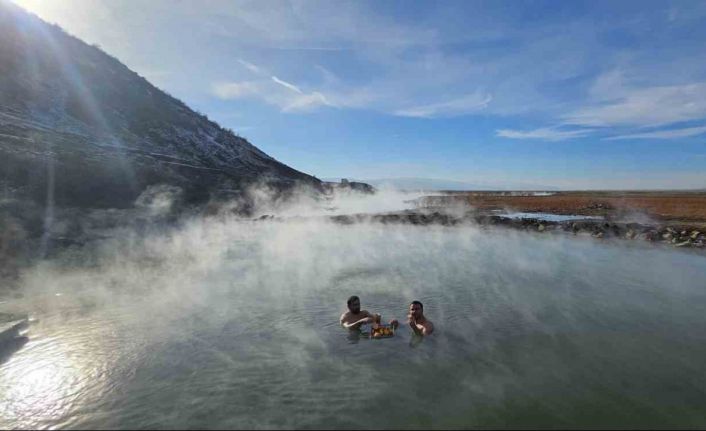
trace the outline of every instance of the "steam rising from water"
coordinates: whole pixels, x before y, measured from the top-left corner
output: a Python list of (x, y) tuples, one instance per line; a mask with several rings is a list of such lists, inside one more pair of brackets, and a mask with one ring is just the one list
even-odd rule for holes
[(306, 188), (296, 191), (294, 197), (280, 200), (273, 199), (273, 192), (261, 184), (248, 191), (249, 195), (253, 198), (256, 215), (268, 214), (289, 217), (301, 216), (306, 217), (326, 215), (357, 214), (364, 214), (397, 211), (414, 208), (414, 201), (425, 195), (421, 192), (405, 192), (387, 186), (377, 189), (375, 194), (367, 194), (352, 190), (340, 190), (323, 200)]
[[(142, 232), (127, 229), (112, 231), (112, 238), (83, 249), (73, 249), (24, 273), (23, 296), (5, 306), (28, 311), (39, 320), (30, 327), (30, 342), (0, 366), (0, 427), (342, 427), (450, 427), (497, 426), (704, 425), (702, 405), (706, 388), (706, 320), (703, 316), (706, 294), (697, 280), (706, 279), (704, 257), (649, 248), (535, 236), (511, 231), (484, 232), (472, 226), (450, 228), (368, 224), (341, 226), (316, 217), (260, 222), (216, 217), (190, 219), (177, 229)], [(391, 340), (371, 341), (350, 336), (336, 324), (350, 294), (359, 294), (366, 309), (402, 320), (409, 301), (420, 299), (438, 334), (418, 344), (405, 328)], [(369, 200), (337, 200), (329, 204), (349, 212), (366, 211)], [(275, 209), (282, 215), (329, 213), (300, 204)], [(396, 202), (390, 209), (409, 198), (400, 194)]]

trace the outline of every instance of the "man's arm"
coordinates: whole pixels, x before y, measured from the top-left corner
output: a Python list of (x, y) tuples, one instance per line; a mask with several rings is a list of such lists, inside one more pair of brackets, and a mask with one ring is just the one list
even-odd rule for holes
[(343, 323), (344, 328), (349, 329), (357, 329), (362, 325), (368, 323), (370, 323), (374, 320), (370, 317), (366, 317), (354, 322), (350, 323), (346, 322)]
[(420, 335), (424, 335), (422, 331), (423, 327), (423, 326), (418, 324), (413, 316), (409, 315), (408, 317), (409, 321), (409, 325), (412, 330), (413, 330), (415, 334)]
[(369, 323), (373, 322), (373, 318), (368, 311), (365, 310), (360, 313), (365, 317), (353, 322), (346, 322), (346, 313), (342, 314), (340, 321), (343, 327), (347, 329), (355, 329), (359, 328), (362, 324)]
[(428, 335), (432, 334), (434, 330), (434, 326), (432, 322), (428, 321), (423, 325), (422, 334), (423, 335)]
[(427, 321), (422, 324), (417, 322), (413, 317), (410, 317), (409, 323), (411, 328), (415, 334), (422, 336), (430, 335), (434, 331), (434, 327), (431, 321)]

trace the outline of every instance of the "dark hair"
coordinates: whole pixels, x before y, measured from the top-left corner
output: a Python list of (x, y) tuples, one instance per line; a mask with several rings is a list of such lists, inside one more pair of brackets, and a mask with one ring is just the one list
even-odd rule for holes
[(350, 306), (353, 302), (357, 300), (360, 301), (359, 297), (355, 295), (351, 296), (350, 296), (347, 301), (347, 305)]
[(419, 301), (415, 300), (411, 302), (411, 305), (415, 304), (420, 306), (421, 311), (423, 311), (423, 304)]

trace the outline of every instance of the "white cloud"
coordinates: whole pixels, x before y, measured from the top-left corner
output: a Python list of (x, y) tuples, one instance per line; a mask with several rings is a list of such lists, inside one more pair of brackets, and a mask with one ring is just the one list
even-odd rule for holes
[(660, 126), (685, 121), (696, 120), (706, 118), (706, 83), (701, 82), (683, 85), (667, 86), (659, 86), (628, 90), (616, 100), (587, 107), (576, 111), (564, 117), (565, 123), (586, 126), (600, 127), (623, 126)]
[(538, 128), (538, 129), (527, 131), (523, 131), (507, 129), (501, 129), (496, 131), (496, 136), (514, 139), (536, 139), (548, 141), (559, 141), (583, 137), (589, 134), (593, 130), (558, 130), (554, 128)]
[(276, 106), (283, 112), (303, 112), (310, 111), (322, 106), (335, 106), (321, 93), (317, 91), (309, 93), (302, 91), (299, 87), (281, 80), (273, 76), (270, 80), (264, 79), (256, 81), (232, 82), (225, 82), (217, 83), (212, 86), (212, 94), (223, 100), (232, 100), (243, 99), (260, 100), (270, 105)]
[(326, 98), (324, 95), (318, 92), (314, 92), (309, 94), (302, 94), (296, 97), (289, 99), (287, 103), (280, 107), (283, 112), (294, 112), (309, 111), (322, 106), (333, 106)]
[[(644, 20), (631, 17), (653, 18), (652, 13), (631, 5), (613, 19), (597, 20), (589, 14), (564, 20), (525, 20), (521, 14), (500, 14), (492, 4), (467, 3), (462, 14), (456, 5), (441, 3), (429, 7), (422, 20), (402, 20), (373, 3), (288, 1), (285, 8), (278, 1), (206, 2), (175, 2), (167, 0), (154, 0), (137, 9), (124, 2), (21, 0), (36, 5), (35, 10), (85, 40), (97, 43), (135, 69), (162, 68), (176, 73), (159, 83), (172, 93), (189, 101), (209, 89), (209, 83), (229, 81), (242, 82), (255, 78), (273, 81), (273, 76), (298, 76), (297, 88), (306, 96), (293, 106), (330, 105), (417, 117), (431, 117), (483, 113), (506, 116), (530, 113), (556, 124), (559, 117), (583, 125), (650, 125), (653, 118), (663, 125), (685, 117), (695, 119), (701, 111), (678, 106), (680, 101), (669, 103), (665, 114), (660, 113), (661, 105), (641, 100), (640, 88), (655, 92), (643, 94), (645, 99), (658, 94), (659, 86), (689, 83), (706, 72), (703, 44), (678, 40), (668, 49), (656, 49), (651, 42), (668, 40), (674, 25), (693, 22), (680, 31), (691, 32), (698, 38), (693, 21), (703, 19), (705, 8), (694, 4), (657, 6), (653, 12), (664, 20), (665, 13), (677, 20), (667, 28), (655, 21), (648, 27)], [(479, 87), (493, 97), (487, 106), (451, 101), (455, 96), (473, 93)], [(618, 48), (607, 43), (613, 34), (632, 34), (638, 43)], [(586, 93), (586, 79), (598, 69), (612, 71)], [(254, 98), (253, 89), (236, 87), (220, 93)], [(692, 95), (697, 105), (704, 92)], [(293, 50), (302, 52), (281, 52), (273, 56), (273, 50)]]
[(626, 88), (626, 71), (620, 68), (617, 68), (601, 74), (597, 77), (589, 90), (589, 95), (593, 103), (613, 101), (624, 97), (627, 95)]
[(262, 72), (261, 68), (254, 64), (244, 60), (240, 59), (237, 61), (247, 69), (254, 73), (260, 74)]
[(431, 118), (445, 116), (454, 116), (467, 114), (480, 111), (486, 108), (493, 98), (488, 94), (482, 94), (476, 91), (476, 93), (452, 100), (396, 110), (394, 114), (400, 116), (424, 118)]
[[(211, 16), (207, 20), (218, 28), (219, 35), (248, 52), (248, 63), (259, 67), (258, 54), (274, 49), (312, 50), (320, 52), (302, 54), (296, 58), (310, 58), (312, 62), (279, 60), (275, 68), (270, 57), (259, 57), (271, 64), (270, 79), (281, 77), (285, 67), (291, 68), (300, 76), (306, 77), (303, 82), (323, 95), (330, 105), (356, 109), (367, 109), (394, 115), (427, 118), (473, 114), (480, 111), (504, 114), (508, 111), (545, 109), (545, 99), (535, 92), (534, 78), (560, 79), (575, 73), (576, 66), (566, 66), (580, 56), (567, 54), (555, 48), (547, 59), (546, 44), (557, 45), (554, 37), (533, 37), (531, 47), (524, 43), (519, 56), (489, 56), (482, 52), (478, 55), (448, 49), (448, 47), (468, 41), (491, 41), (509, 38), (521, 39), (518, 31), (507, 29), (501, 31), (479, 15), (473, 15), (473, 23), (453, 21), (454, 26), (448, 26), (449, 18), (456, 18), (453, 8), (442, 7), (436, 10), (437, 16), (425, 23), (404, 23), (365, 5), (356, 3), (316, 4), (293, 2), (289, 8), (274, 8), (264, 2), (252, 2), (234, 7), (218, 6), (220, 19), (217, 23)], [(544, 55), (541, 67), (527, 68), (524, 59)], [(340, 55), (326, 51), (346, 49), (346, 68), (338, 68)], [(486, 94), (473, 94), (479, 88), (484, 88)], [(447, 95), (450, 88), (455, 93)], [(232, 21), (239, 25), (227, 25)]]
[(605, 139), (610, 140), (635, 139), (674, 139), (694, 136), (706, 133), (706, 126), (699, 127), (695, 127), (660, 131), (623, 135), (610, 137)]
[(302, 94), (303, 94), (303, 91), (299, 88), (293, 84), (287, 82), (280, 79), (275, 76), (270, 77), (274, 82), (283, 86), (297, 93)]
[(233, 82), (217, 83), (213, 85), (213, 94), (222, 99), (227, 100), (244, 98), (260, 93), (260, 85), (254, 81), (247, 81), (245, 82)]

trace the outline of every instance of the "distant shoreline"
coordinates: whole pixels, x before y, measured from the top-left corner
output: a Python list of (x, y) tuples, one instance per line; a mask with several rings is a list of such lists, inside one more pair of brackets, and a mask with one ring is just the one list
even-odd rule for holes
[(682, 248), (694, 248), (706, 251), (706, 191), (700, 190), (658, 191), (551, 191), (543, 192), (519, 191), (459, 191), (439, 192), (409, 201), (416, 209), (380, 214), (339, 215), (330, 217), (335, 223), (348, 224), (361, 222), (398, 223), (418, 225), (443, 225), (447, 226), (471, 224), (483, 227), (494, 226), (543, 233), (567, 233), (576, 236), (587, 236), (599, 239), (613, 239), (636, 240)]
[(503, 191), (493, 192), (479, 191), (453, 192), (441, 192), (423, 197), (416, 202), (417, 208), (444, 208), (464, 206), (483, 211), (499, 210), (592, 216), (599, 216), (608, 221), (631, 221), (657, 225), (664, 224), (687, 225), (701, 229), (706, 229), (706, 191), (698, 190), (684, 191), (599, 191), (549, 192), (542, 194), (521, 191), (507, 192)]
[[(688, 248), (706, 252), (706, 231), (698, 226), (683, 224), (654, 224), (625, 221), (610, 221), (603, 219), (583, 219), (555, 221), (529, 217), (521, 218), (513, 218), (484, 211), (470, 210), (461, 215), (453, 214), (441, 208), (431, 209), (410, 210), (378, 214), (335, 215), (327, 217), (334, 222), (345, 226), (360, 223), (401, 224), (424, 226), (438, 225), (443, 226), (478, 226), (482, 228), (502, 228), (527, 231), (545, 235), (564, 234), (581, 237), (588, 237), (600, 240), (624, 240), (645, 242), (680, 248)], [(276, 217), (264, 216), (257, 220), (276, 220)]]

